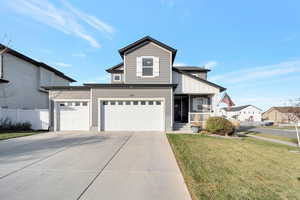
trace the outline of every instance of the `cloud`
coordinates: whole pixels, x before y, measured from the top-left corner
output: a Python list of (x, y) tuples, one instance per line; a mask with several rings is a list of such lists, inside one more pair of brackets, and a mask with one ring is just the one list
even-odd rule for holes
[(186, 66), (186, 64), (181, 62), (177, 62), (172, 65), (174, 66)]
[(291, 34), (293, 35), (289, 35), (283, 38), (283, 41), (290, 41), (295, 40), (297, 36), (295, 35), (297, 34)]
[(107, 24), (94, 16), (87, 14), (77, 9), (68, 2), (66, 0), (62, 0), (63, 3), (66, 7), (67, 8), (78, 17), (86, 23), (90, 25), (92, 27), (101, 32), (105, 34), (111, 34), (115, 32), (115, 28)]
[(53, 64), (59, 67), (70, 67), (73, 65), (61, 62), (57, 62)]
[(86, 54), (82, 53), (73, 53), (72, 56), (75, 57), (82, 57), (80, 58), (86, 57)]
[(209, 61), (205, 63), (204, 66), (205, 68), (210, 69), (211, 69), (217, 66), (218, 64), (218, 62), (216, 61)]
[(65, 0), (61, 1), (63, 3), (64, 7), (63, 6), (59, 8), (54, 5), (47, 0), (16, 0), (12, 1), (7, 1), (9, 6), (16, 12), (30, 17), (33, 19), (49, 26), (66, 34), (75, 36), (87, 41), (88, 41), (91, 46), (96, 48), (100, 48), (101, 46), (95, 38), (89, 34), (87, 30), (85, 25), (89, 25), (89, 27), (93, 28), (105, 34), (110, 36), (115, 30), (113, 27), (96, 18), (95, 16), (92, 16), (78, 10)]
[(210, 78), (210, 80), (214, 81), (218, 81), (224, 83), (234, 84), (239, 83), (248, 83), (252, 81), (263, 80), (267, 78), (269, 78), (286, 75), (295, 73), (300, 72), (300, 60), (296, 60), (292, 61), (287, 61), (276, 64), (250, 68), (248, 69), (240, 70), (220, 75), (217, 75)]
[(175, 4), (175, 0), (161, 0), (161, 3), (164, 5), (168, 5), (169, 7), (173, 7)]

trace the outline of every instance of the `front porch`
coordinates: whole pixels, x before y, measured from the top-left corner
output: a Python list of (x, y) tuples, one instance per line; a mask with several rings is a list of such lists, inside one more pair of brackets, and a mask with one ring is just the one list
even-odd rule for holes
[(182, 94), (180, 95), (175, 95), (174, 98), (174, 120), (175, 124), (186, 124), (190, 125), (192, 123), (196, 121), (201, 123), (204, 124), (204, 123), (213, 113), (213, 108), (212, 104), (213, 100), (213, 94)]

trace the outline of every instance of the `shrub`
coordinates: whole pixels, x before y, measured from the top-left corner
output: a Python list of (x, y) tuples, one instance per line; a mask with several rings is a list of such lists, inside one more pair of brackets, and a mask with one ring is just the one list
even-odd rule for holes
[(200, 132), (201, 135), (207, 135), (211, 133), (206, 130), (203, 130), (201, 131)]
[(206, 122), (206, 130), (214, 134), (223, 135), (231, 135), (234, 133), (235, 129), (233, 124), (228, 120), (224, 118), (220, 117), (210, 117)]
[(31, 129), (32, 127), (31, 123), (27, 122), (22, 122), (14, 123), (8, 118), (4, 118), (6, 119), (0, 119), (0, 132), (8, 131), (12, 132), (10, 131), (26, 131), (33, 130)]

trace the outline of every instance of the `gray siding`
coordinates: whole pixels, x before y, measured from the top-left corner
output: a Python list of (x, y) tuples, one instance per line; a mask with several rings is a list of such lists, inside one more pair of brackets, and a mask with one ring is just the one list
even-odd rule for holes
[(202, 79), (207, 80), (207, 73), (205, 72), (201, 72), (197, 73), (191, 73)]
[[(171, 70), (170, 72), (171, 64), (171, 57), (170, 55), (171, 53), (151, 43), (148, 44), (137, 49), (136, 50), (125, 55), (124, 62), (125, 60), (125, 83), (167, 83), (171, 83), (170, 76)], [(159, 77), (149, 78), (137, 77), (136, 74), (136, 57), (140, 57), (141, 56), (152, 56), (159, 57), (159, 61), (160, 69)]]
[[(48, 93), (40, 88), (41, 83), (45, 83), (49, 80), (57, 85), (69, 85), (69, 81), (55, 75), (54, 73), (47, 70), (46, 69), (42, 70), (44, 72), (41, 76), (41, 68), (21, 59), (10, 54), (3, 54), (3, 79), (9, 80), (9, 83), (0, 83), (0, 107), (16, 108), (25, 109), (48, 109)], [(51, 74), (51, 78), (48, 77), (48, 74)]]
[(41, 109), (48, 109), (48, 93), (39, 91), (39, 68), (29, 63), (9, 54), (4, 54), (3, 59), (3, 78), (10, 81), (9, 83), (4, 83), (0, 84), (0, 106), (11, 108)]
[[(118, 84), (123, 83), (124, 78), (123, 77), (123, 73), (111, 73), (111, 83), (117, 83)], [(114, 81), (113, 76), (115, 75), (113, 74), (117, 74), (121, 75), (121, 81)]]
[(111, 89), (113, 88), (105, 89), (101, 89), (93, 88), (91, 94), (92, 92), (92, 129), (94, 130), (98, 130), (98, 98), (164, 98), (165, 100), (165, 126), (167, 131), (173, 130), (172, 129), (172, 107), (173, 95), (172, 90), (171, 88), (159, 89)]
[(49, 96), (50, 99), (56, 99), (54, 100), (65, 99), (90, 99), (90, 89), (88, 88), (86, 89), (68, 90), (54, 90), (50, 91)]

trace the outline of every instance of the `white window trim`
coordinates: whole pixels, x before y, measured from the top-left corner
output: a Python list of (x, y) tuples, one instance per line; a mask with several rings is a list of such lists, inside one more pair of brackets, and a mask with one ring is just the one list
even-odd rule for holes
[[(153, 59), (153, 63), (152, 68), (153, 72), (152, 70), (152, 76), (144, 76), (143, 73), (144, 72), (142, 72), (142, 76), (140, 77), (145, 78), (154, 78), (155, 77), (154, 74), (154, 62), (155, 56), (141, 56), (142, 62), (145, 57), (145, 59), (149, 58)], [(143, 66), (144, 68), (143, 63), (141, 67), (142, 67), (142, 69), (143, 71)]]
[[(117, 82), (121, 82), (122, 81), (122, 77), (121, 74), (113, 74), (113, 81)], [(115, 79), (115, 76), (119, 76), (120, 79), (118, 80)]]

